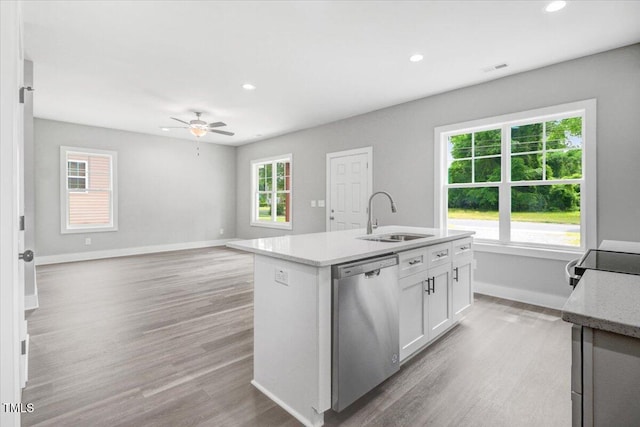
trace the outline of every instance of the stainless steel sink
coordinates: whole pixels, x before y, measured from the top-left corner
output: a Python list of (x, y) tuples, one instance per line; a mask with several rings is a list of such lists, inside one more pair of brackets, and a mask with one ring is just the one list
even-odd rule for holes
[(358, 237), (360, 239), (373, 241), (386, 242), (398, 242), (409, 241), (423, 238), (432, 237), (435, 235), (429, 234), (407, 233), (388, 233), (390, 234), (369, 235)]

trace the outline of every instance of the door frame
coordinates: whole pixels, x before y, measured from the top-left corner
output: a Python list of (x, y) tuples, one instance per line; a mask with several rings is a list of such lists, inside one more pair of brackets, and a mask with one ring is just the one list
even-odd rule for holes
[[(367, 193), (369, 198), (373, 191), (373, 147), (371, 146), (364, 147), (337, 152), (327, 153), (326, 158), (326, 199), (325, 218), (326, 222), (325, 231), (330, 231), (330, 213), (331, 189), (331, 160), (335, 158), (366, 154), (368, 165), (367, 172), (368, 176)], [(367, 209), (367, 214), (368, 212), (368, 206)]]
[[(16, 404), (21, 402), (20, 365), (20, 339), (21, 323), (24, 318), (24, 289), (19, 286), (18, 279), (18, 176), (18, 152), (22, 126), (19, 115), (19, 89), (22, 84), (22, 16), (19, 2), (0, 2), (2, 30), (0, 55), (1, 59), (2, 79), (0, 86), (2, 93), (0, 114), (0, 192), (2, 203), (0, 203), (0, 228), (3, 238), (0, 242), (0, 335), (2, 344), (0, 348), (0, 365), (2, 373), (0, 384), (0, 402)], [(20, 413), (0, 410), (0, 425), (7, 426), (20, 426)]]

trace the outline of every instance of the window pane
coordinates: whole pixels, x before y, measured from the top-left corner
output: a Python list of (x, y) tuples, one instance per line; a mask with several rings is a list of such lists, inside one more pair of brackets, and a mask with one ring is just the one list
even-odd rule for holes
[(559, 120), (546, 122), (546, 126), (547, 140), (546, 145), (547, 149), (582, 148), (582, 121), (581, 117), (575, 117)]
[(270, 191), (273, 189), (272, 184), (272, 178), (273, 177), (269, 176), (265, 179), (265, 191)]
[(78, 189), (82, 190), (86, 189), (86, 183), (85, 178), (69, 177), (68, 180), (68, 189), (73, 190), (78, 190)]
[(472, 144), (472, 134), (471, 133), (467, 134), (459, 135), (449, 137), (449, 141), (448, 148), (449, 152), (448, 154), (449, 159), (453, 159), (470, 158), (472, 154), (471, 152)]
[(573, 150), (547, 152), (546, 158), (547, 172), (547, 180), (560, 179), (580, 179), (582, 176), (582, 149), (571, 149)]
[(580, 243), (580, 184), (570, 185), (548, 185), (517, 187), (511, 188), (511, 240), (515, 242), (546, 244), (579, 247)]
[(448, 182), (451, 183), (471, 183), (471, 160), (454, 160), (449, 167), (448, 173), (449, 177)]
[(258, 196), (258, 221), (271, 221), (272, 210), (271, 205), (271, 198), (269, 194), (260, 193)]
[(511, 152), (516, 153), (536, 151), (539, 151), (543, 149), (543, 134), (542, 136), (543, 128), (542, 123), (529, 124), (531, 125), (513, 126), (511, 128)]
[(542, 153), (533, 153), (535, 154), (515, 155), (511, 157), (511, 181), (540, 180), (543, 178), (542, 169)]
[(496, 155), (501, 153), (501, 129), (495, 129), (481, 132), (476, 132), (474, 139), (474, 155), (476, 156)]
[(264, 179), (265, 175), (265, 165), (261, 165), (259, 166), (258, 167), (258, 175), (259, 179)]
[(271, 163), (265, 165), (265, 176), (268, 180), (269, 179), (273, 176), (272, 175), (273, 164)]
[(261, 191), (265, 191), (266, 189), (266, 182), (265, 178), (261, 178), (259, 179), (258, 190)]
[(498, 223), (499, 217), (498, 210), (499, 204), (499, 195), (497, 187), (485, 187), (483, 188), (448, 188), (448, 228), (458, 230), (468, 230), (477, 232), (474, 237), (481, 239), (499, 240), (499, 227)]
[(290, 220), (289, 216), (290, 216), (290, 193), (277, 193), (276, 218), (276, 222), (289, 222)]
[(478, 159), (474, 160), (475, 172), (475, 182), (497, 182), (501, 180), (501, 157), (492, 157), (490, 158), (486, 158)]

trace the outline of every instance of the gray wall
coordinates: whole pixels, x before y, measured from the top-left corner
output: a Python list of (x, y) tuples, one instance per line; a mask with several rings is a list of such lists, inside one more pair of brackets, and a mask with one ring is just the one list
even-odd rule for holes
[[(374, 190), (387, 190), (395, 197), (399, 213), (392, 216), (381, 198), (374, 210), (382, 224), (433, 226), (433, 127), (592, 98), (597, 98), (598, 239), (640, 240), (640, 192), (640, 43), (630, 46), (574, 60), (429, 97), (310, 129), (239, 147), (237, 151), (237, 237), (246, 238), (279, 235), (287, 232), (250, 226), (250, 160), (277, 154), (292, 152), (294, 156), (294, 189), (293, 234), (325, 231), (325, 209), (309, 207), (310, 199), (325, 199), (325, 153), (373, 145)], [(500, 287), (517, 298), (548, 305), (558, 305), (548, 301), (560, 301), (569, 294), (562, 272), (563, 262), (484, 253), (478, 253), (476, 279)]]
[[(35, 119), (36, 252), (40, 256), (195, 242), (232, 238), (235, 233), (235, 148), (200, 142), (200, 156), (196, 157), (196, 142), (40, 119)], [(111, 150), (118, 152), (118, 231), (111, 232), (60, 234), (59, 147), (62, 145)], [(91, 237), (92, 245), (84, 246), (85, 237)], [(224, 228), (224, 235), (219, 234), (219, 228)]]

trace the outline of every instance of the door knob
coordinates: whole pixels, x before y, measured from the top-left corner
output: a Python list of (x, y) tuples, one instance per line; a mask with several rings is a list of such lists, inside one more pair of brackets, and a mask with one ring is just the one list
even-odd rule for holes
[(329, 216), (331, 217), (328, 219), (333, 220), (336, 218), (334, 216)]
[(25, 252), (19, 254), (19, 260), (22, 260), (26, 262), (31, 262), (34, 258), (34, 252), (30, 250), (25, 250)]

